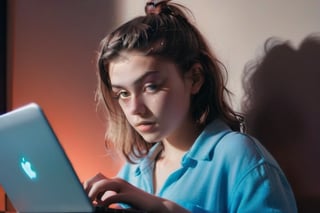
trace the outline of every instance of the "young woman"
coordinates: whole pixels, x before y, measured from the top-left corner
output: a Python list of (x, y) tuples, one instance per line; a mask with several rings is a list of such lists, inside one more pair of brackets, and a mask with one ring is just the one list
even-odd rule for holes
[(239, 131), (241, 116), (234, 112), (228, 104), (227, 99), (229, 92), (225, 86), (223, 67), (210, 50), (204, 38), (194, 25), (187, 18), (187, 9), (180, 5), (167, 1), (154, 1), (149, 0), (145, 7), (146, 15), (135, 18), (119, 27), (103, 40), (98, 63), (99, 69), (97, 97), (100, 105), (105, 109), (107, 122), (106, 141), (110, 142), (123, 153), (127, 160), (117, 178), (108, 178), (100, 173), (84, 183), (84, 187), (95, 204), (107, 206), (114, 203), (120, 203), (122, 207), (127, 206), (151, 212), (296, 212), (296, 206), (293, 194), (285, 176), (276, 162), (257, 140)]

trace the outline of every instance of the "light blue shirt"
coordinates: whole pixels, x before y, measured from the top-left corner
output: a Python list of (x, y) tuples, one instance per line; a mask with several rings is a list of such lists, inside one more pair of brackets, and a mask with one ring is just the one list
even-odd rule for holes
[[(293, 213), (297, 212), (294, 196), (290, 186), (284, 174), (274, 159), (258, 141), (248, 135), (237, 132), (233, 132), (226, 124), (219, 120), (216, 120), (208, 125), (205, 129), (199, 136), (189, 151), (183, 157), (181, 163), (181, 168), (172, 173), (165, 182), (157, 195), (167, 199), (173, 201), (192, 212), (208, 212), (212, 213), (235, 212), (280, 212)], [(148, 156), (141, 160), (140, 164), (125, 164), (118, 176), (149, 193), (154, 194), (153, 183), (153, 171), (155, 159), (162, 147), (160, 144), (156, 144), (151, 150)]]

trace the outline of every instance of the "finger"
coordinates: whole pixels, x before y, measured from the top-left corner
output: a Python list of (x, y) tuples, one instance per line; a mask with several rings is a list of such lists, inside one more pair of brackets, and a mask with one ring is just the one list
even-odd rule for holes
[(89, 180), (87, 180), (82, 183), (83, 187), (86, 192), (89, 190), (90, 186)]
[(94, 204), (97, 205), (104, 206), (103, 203), (107, 198), (116, 194), (116, 192), (110, 191), (107, 191), (99, 193), (93, 201)]
[[(108, 198), (102, 201), (101, 200), (101, 205), (108, 206), (112, 205), (113, 204), (124, 203), (130, 206), (135, 209), (139, 209), (150, 210), (154, 208), (155, 202), (153, 202), (153, 198), (155, 197), (145, 192), (138, 192), (137, 190), (137, 193), (130, 193), (132, 192), (126, 193), (118, 193), (108, 197)], [(158, 202), (160, 202), (159, 199)]]
[(92, 183), (90, 188), (87, 193), (88, 193), (88, 197), (92, 200), (96, 200), (94, 199), (100, 200), (100, 198), (105, 191), (107, 191), (107, 184), (108, 180), (104, 179), (100, 180), (99, 180)]
[(83, 182), (83, 186), (86, 191), (90, 189), (92, 184), (102, 175), (99, 173), (98, 174), (91, 178)]
[(95, 184), (95, 183), (100, 181), (104, 179), (108, 180), (107, 179), (104, 175), (103, 175), (100, 173), (98, 173), (98, 174), (84, 182), (83, 185), (84, 188), (87, 194), (89, 194), (92, 189), (92, 188)]
[(135, 203), (132, 199), (132, 196), (128, 196), (125, 194), (119, 194), (115, 193), (115, 194), (109, 196), (105, 199), (100, 201), (99, 204), (100, 205), (102, 205), (108, 207), (115, 204), (124, 203), (134, 208), (138, 208)]
[(102, 201), (102, 202), (109, 198), (109, 197), (113, 196), (117, 194), (115, 191), (106, 191), (101, 197), (100, 201)]
[(113, 191), (107, 191), (102, 194), (100, 199), (95, 200), (96, 204), (100, 206), (105, 206), (104, 204), (105, 200), (112, 196), (116, 195), (117, 193)]
[(103, 190), (106, 191), (113, 191), (118, 193), (119, 192), (123, 191), (125, 189), (129, 189), (127, 188), (131, 185), (130, 184), (123, 180), (119, 178), (111, 178), (113, 179), (103, 178), (105, 179), (98, 180), (91, 185), (91, 190), (94, 191), (98, 190), (99, 191)]
[(118, 193), (128, 192), (133, 186), (128, 183), (125, 181), (119, 178), (108, 179), (106, 178), (101, 179), (100, 180), (101, 176), (97, 176), (99, 177), (93, 180), (88, 191), (88, 195), (91, 200), (95, 202), (98, 202), (99, 204), (108, 198)]

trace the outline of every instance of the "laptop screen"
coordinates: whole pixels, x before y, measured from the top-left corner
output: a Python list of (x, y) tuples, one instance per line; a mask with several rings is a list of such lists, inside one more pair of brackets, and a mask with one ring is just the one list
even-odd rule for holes
[(0, 116), (0, 160), (1, 164), (0, 183), (5, 190), (17, 211), (24, 212), (88, 212), (93, 211), (93, 207), (86, 194), (71, 164), (40, 107), (36, 104), (32, 103)]

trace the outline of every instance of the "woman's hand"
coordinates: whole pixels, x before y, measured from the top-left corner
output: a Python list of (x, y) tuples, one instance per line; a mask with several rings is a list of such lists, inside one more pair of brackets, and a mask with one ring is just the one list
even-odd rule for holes
[(109, 205), (117, 203), (124, 203), (129, 205), (137, 209), (143, 210), (149, 212), (188, 212), (188, 211), (176, 204), (168, 200), (155, 196), (144, 191), (119, 178), (108, 178), (100, 173), (92, 178), (84, 182), (84, 188), (88, 194), (89, 198), (97, 205), (109, 206)]

